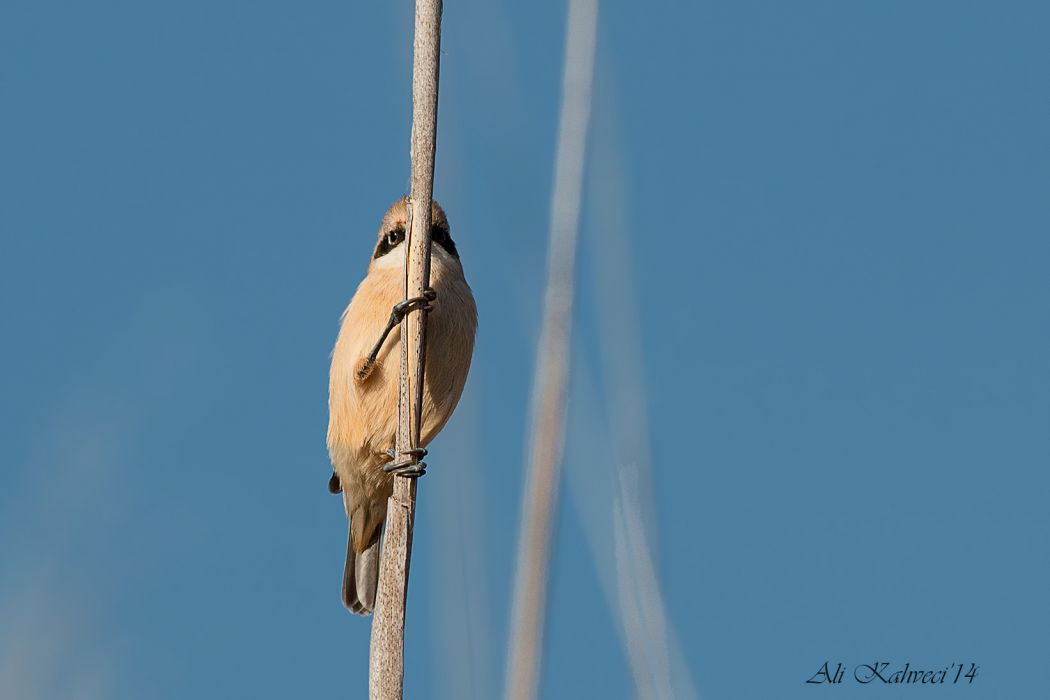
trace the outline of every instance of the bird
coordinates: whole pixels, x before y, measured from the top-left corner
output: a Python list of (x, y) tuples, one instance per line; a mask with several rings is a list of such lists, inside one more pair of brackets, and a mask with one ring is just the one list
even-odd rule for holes
[(375, 606), (382, 529), (394, 477), (393, 472), (418, 476), (418, 466), (405, 468), (399, 466), (395, 449), (398, 416), (400, 367), (400, 318), (411, 309), (427, 303), (427, 335), (420, 448), (426, 447), (446, 424), (459, 401), (464, 388), (472, 358), (477, 325), (477, 308), (443, 209), (435, 200), (432, 204), (430, 285), (425, 298), (405, 299), (405, 264), (410, 213), (409, 197), (402, 197), (393, 203), (382, 218), (373, 255), (366, 274), (341, 317), (340, 328), (332, 354), (329, 381), (329, 417), (327, 444), (333, 470), (328, 491), (342, 495), (349, 526), (342, 586), (342, 604), (354, 614), (369, 615)]

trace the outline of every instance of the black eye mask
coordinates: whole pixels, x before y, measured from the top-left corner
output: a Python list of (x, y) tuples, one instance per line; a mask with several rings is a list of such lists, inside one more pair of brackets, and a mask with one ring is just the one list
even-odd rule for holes
[(405, 229), (400, 226), (386, 233), (377, 244), (373, 258), (377, 259), (387, 254), (399, 245), (405, 240)]
[(437, 226), (431, 226), (431, 236), (432, 242), (436, 243), (442, 247), (448, 254), (455, 258), (459, 258), (457, 249), (453, 240), (447, 227)]
[[(400, 226), (386, 233), (377, 244), (373, 258), (377, 259), (389, 253), (405, 241), (405, 229)], [(458, 252), (447, 228), (434, 226), (430, 229), (432, 242), (438, 244), (450, 255), (458, 259)]]

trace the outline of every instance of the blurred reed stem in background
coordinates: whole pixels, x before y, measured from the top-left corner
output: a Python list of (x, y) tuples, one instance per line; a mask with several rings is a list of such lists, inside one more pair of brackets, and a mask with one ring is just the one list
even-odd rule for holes
[(510, 700), (531, 700), (536, 697), (542, 658), (544, 623), (549, 572), (551, 531), (555, 513), (564, 435), (565, 407), (569, 370), (575, 264), (581, 195), (590, 106), (597, 24), (597, 0), (569, 0), (561, 106), (552, 195), (547, 284), (541, 333), (537, 353), (531, 410), (531, 435), (516, 569), (505, 696)]

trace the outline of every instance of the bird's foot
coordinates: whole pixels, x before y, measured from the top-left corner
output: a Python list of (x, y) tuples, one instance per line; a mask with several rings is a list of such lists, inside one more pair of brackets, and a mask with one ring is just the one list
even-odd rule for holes
[(394, 449), (387, 450), (386, 454), (392, 460), (383, 466), (383, 470), (388, 473), (407, 478), (417, 478), (424, 475), (426, 471), (426, 464), (420, 460), (427, 454), (427, 450), (423, 448), (412, 448), (400, 454), (402, 459), (398, 459), (398, 455)]
[(437, 295), (435, 289), (427, 287), (423, 292), (423, 296), (413, 297), (405, 300), (394, 305), (390, 319), (391, 326), (401, 322), (406, 314), (414, 308), (425, 310), (431, 310), (430, 302), (436, 299)]
[(430, 310), (430, 303), (436, 299), (437, 295), (435, 290), (429, 287), (424, 290), (424, 295), (407, 299), (394, 305), (388, 323), (368, 356), (361, 361), (355, 372), (355, 381), (359, 384), (363, 384), (371, 374), (376, 364), (378, 356), (386, 339), (391, 331), (395, 328), (414, 307), (423, 310)]

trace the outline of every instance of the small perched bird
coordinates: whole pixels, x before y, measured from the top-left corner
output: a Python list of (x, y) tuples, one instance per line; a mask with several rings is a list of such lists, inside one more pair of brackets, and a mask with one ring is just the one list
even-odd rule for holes
[(342, 495), (350, 527), (342, 588), (342, 601), (351, 612), (368, 615), (374, 607), (378, 580), (380, 537), (398, 460), (394, 451), (398, 417), (400, 362), (400, 318), (411, 308), (435, 298), (427, 319), (427, 339), (420, 447), (425, 447), (443, 428), (460, 399), (470, 365), (477, 322), (477, 311), (445, 213), (435, 201), (432, 206), (430, 295), (425, 299), (404, 300), (406, 229), (410, 214), (407, 196), (393, 203), (382, 219), (375, 250), (366, 275), (343, 314), (330, 369), (328, 445), (333, 471), (328, 490)]

